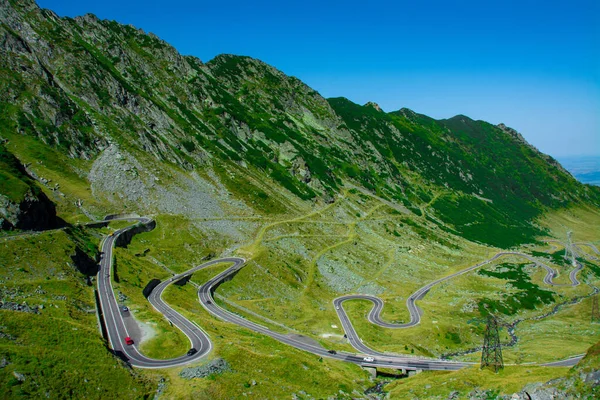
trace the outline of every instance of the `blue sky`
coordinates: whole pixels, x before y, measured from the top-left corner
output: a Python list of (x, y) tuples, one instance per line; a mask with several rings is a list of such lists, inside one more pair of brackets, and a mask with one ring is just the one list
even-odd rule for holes
[(546, 1), (381, 1), (377, 2), (355, 1), (204, 1), (172, 0), (168, 1), (136, 0), (125, 1), (37, 0), (40, 6), (51, 9), (63, 16), (76, 16), (91, 12), (103, 18), (130, 24), (156, 34), (177, 48), (181, 53), (194, 55), (206, 62), (219, 53), (248, 55), (262, 60), (302, 80), (326, 97), (344, 96), (358, 103), (376, 101), (386, 112), (406, 107), (435, 118), (448, 118), (459, 113), (494, 123), (503, 122), (521, 132), (525, 138), (541, 150), (556, 157), (568, 155), (600, 155), (600, 2), (596, 0)]

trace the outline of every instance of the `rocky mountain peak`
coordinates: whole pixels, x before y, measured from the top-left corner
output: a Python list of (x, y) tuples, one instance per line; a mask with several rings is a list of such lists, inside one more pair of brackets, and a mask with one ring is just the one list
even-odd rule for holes
[(525, 138), (516, 130), (512, 128), (507, 126), (503, 122), (497, 125), (498, 128), (509, 135), (521, 144), (529, 148), (550, 164), (559, 169), (563, 173), (571, 176), (570, 172), (567, 171), (557, 160), (552, 157), (541, 152), (534, 146), (527, 142)]
[(383, 111), (380, 106), (377, 103), (370, 101), (365, 104), (365, 107), (371, 107), (375, 109), (380, 112), (384, 112)]

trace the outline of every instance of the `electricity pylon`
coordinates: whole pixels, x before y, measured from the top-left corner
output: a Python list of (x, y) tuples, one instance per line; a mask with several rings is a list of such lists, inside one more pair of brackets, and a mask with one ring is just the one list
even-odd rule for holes
[(565, 246), (565, 252), (564, 259), (568, 261), (571, 265), (575, 266), (575, 262), (576, 256), (573, 250), (572, 238), (571, 237), (572, 231), (568, 231), (567, 234), (567, 242)]
[(487, 321), (481, 360), (481, 369), (488, 368), (492, 369), (496, 373), (504, 367), (500, 341), (498, 323), (495, 317), (489, 316)]

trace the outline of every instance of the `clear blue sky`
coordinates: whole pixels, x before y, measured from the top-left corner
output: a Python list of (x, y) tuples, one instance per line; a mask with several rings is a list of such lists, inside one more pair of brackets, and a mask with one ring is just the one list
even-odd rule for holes
[(51, 9), (63, 16), (76, 16), (91, 12), (103, 18), (130, 24), (156, 34), (185, 54), (194, 55), (206, 62), (219, 53), (248, 55), (262, 60), (302, 80), (326, 97), (344, 96), (358, 103), (376, 101), (386, 112), (406, 107), (436, 118), (447, 118), (460, 113), (494, 123), (503, 122), (521, 132), (525, 138), (541, 150), (556, 157), (575, 154), (600, 155), (600, 0), (532, 1), (528, 0), (482, 1), (336, 1), (250, 1), (132, 0), (128, 1), (38, 0), (40, 6)]

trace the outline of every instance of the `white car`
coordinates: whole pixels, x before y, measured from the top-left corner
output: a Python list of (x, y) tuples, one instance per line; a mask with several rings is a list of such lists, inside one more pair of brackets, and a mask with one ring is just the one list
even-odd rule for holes
[(372, 357), (364, 357), (363, 360), (367, 362), (373, 362), (374, 360), (374, 358)]

